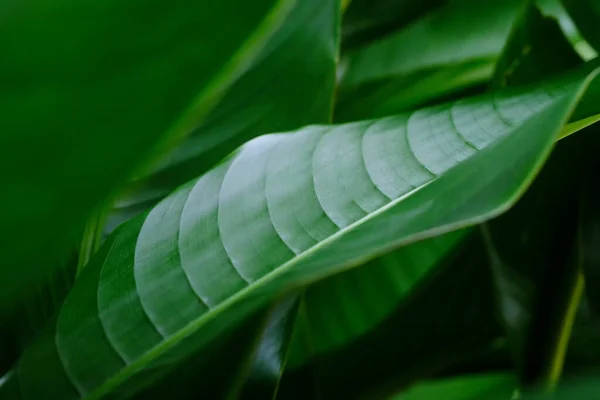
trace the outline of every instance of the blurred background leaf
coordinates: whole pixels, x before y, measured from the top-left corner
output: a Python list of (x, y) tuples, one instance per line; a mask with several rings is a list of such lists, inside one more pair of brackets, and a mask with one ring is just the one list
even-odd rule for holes
[(515, 390), (515, 379), (510, 374), (502, 373), (495, 374), (467, 375), (467, 376), (420, 383), (406, 392), (390, 399), (391, 400), (481, 400), (494, 396), (501, 398), (510, 399)]
[(600, 3), (596, 0), (561, 0), (581, 34), (593, 48), (597, 51), (600, 49), (600, 32), (597, 25), (600, 18)]
[[(248, 66), (290, 10), (290, 1), (260, 0), (250, 3), (228, 0), (215, 3), (207, 13), (204, 3), (185, 1), (165, 8), (162, 1), (140, 2), (107, 1), (100, 4), (67, 0), (52, 2), (10, 3), (2, 8), (0, 19), (0, 37), (11, 39), (0, 42), (3, 61), (0, 66), (3, 91), (0, 97), (0, 128), (0, 178), (3, 188), (0, 204), (2, 228), (5, 233), (0, 249), (3, 255), (0, 267), (0, 313), (13, 312), (14, 298), (38, 277), (51, 274), (39, 271), (56, 263), (47, 261), (62, 257), (95, 207), (104, 202), (139, 167), (161, 153), (201, 121), (223, 93)], [(220, 28), (230, 26), (226, 33)]]
[(347, 59), (342, 61), (344, 68), (339, 90), (335, 116), (336, 120), (343, 121), (379, 117), (413, 109), (424, 104), (431, 103), (447, 95), (483, 84), (491, 78), (496, 61), (501, 52), (515, 18), (523, 3), (519, 0), (496, 0), (483, 2), (476, 0), (449, 3), (435, 10), (396, 32), (348, 54)]

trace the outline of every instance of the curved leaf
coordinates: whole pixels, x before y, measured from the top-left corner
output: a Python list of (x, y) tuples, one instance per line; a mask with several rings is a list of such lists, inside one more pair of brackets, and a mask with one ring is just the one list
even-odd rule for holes
[(186, 1), (167, 4), (163, 1), (132, 1), (111, 0), (98, 3), (69, 0), (27, 2), (12, 2), (3, 6), (0, 18), (0, 37), (12, 39), (0, 42), (2, 93), (0, 97), (0, 179), (3, 183), (3, 194), (0, 198), (2, 228), (11, 234), (0, 244), (3, 257), (0, 269), (0, 308), (8, 308), (7, 300), (33, 278), (38, 266), (67, 248), (72, 234), (82, 227), (95, 206), (103, 200), (139, 166), (173, 141), (181, 137), (202, 119), (227, 88), (247, 67), (293, 5), (292, 0), (258, 0), (251, 3), (235, 0), (224, 0), (207, 7), (206, 2)]
[[(59, 313), (56, 328), (30, 348), (19, 362), (18, 375), (25, 399), (35, 398), (34, 393), (55, 394), (66, 399), (76, 397), (99, 398), (136, 381), (144, 370), (159, 375), (244, 321), (249, 315), (287, 291), (353, 267), (401, 245), (478, 223), (504, 212), (521, 195), (546, 158), (590, 78), (578, 73), (536, 86), (487, 95), (380, 120), (326, 127), (313, 125), (292, 133), (266, 135), (254, 140), (204, 176), (181, 187), (152, 210), (122, 226), (86, 268)], [(38, 376), (39, 367), (50, 368), (55, 376), (51, 382)], [(57, 392), (70, 386), (68, 393)]]

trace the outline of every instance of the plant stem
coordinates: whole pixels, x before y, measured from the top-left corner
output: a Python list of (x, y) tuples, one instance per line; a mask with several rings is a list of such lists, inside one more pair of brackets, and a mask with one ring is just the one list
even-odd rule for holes
[(582, 295), (584, 287), (584, 278), (581, 269), (577, 268), (575, 280), (569, 298), (561, 327), (558, 334), (558, 338), (553, 356), (551, 361), (548, 378), (546, 382), (545, 389), (550, 392), (554, 391), (560, 380), (567, 351), (568, 345), (578, 308)]

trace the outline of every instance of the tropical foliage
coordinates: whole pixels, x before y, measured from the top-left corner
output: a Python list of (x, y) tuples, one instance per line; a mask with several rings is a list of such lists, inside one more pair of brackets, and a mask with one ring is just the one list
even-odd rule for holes
[(154, 1), (108, 0), (101, 2), (59, 0), (7, 3), (0, 14), (1, 79), (0, 148), (2, 251), (0, 274), (0, 398), (12, 400), (63, 399), (337, 399), (458, 400), (562, 397), (587, 399), (600, 397), (600, 386), (589, 379), (600, 366), (600, 207), (596, 176), (600, 146), (600, 62), (600, 0), (354, 0)]

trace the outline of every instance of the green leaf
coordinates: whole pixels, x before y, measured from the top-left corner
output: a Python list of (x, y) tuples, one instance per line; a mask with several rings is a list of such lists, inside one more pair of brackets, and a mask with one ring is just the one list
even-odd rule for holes
[[(436, 269), (425, 277), (422, 282), (372, 329), (342, 346), (323, 352), (301, 366), (288, 368), (281, 385), (282, 400), (314, 398), (309, 391), (313, 386), (318, 388), (321, 398), (382, 398), (423, 379), (433, 378), (438, 375), (450, 373), (478, 360), (476, 367), (479, 371), (497, 360), (498, 350), (494, 342), (503, 334), (493, 312), (492, 282), (482, 241), (478, 234), (471, 236), (436, 264)], [(326, 286), (328, 281), (335, 281), (355, 271), (349, 271), (330, 278), (316, 286)], [(310, 328), (305, 336), (309, 342), (315, 336)], [(356, 270), (367, 271), (373, 266), (366, 264)], [(309, 328), (322, 321), (312, 319)], [(332, 323), (341, 318), (331, 316)]]
[(562, 3), (562, 0), (537, 0), (536, 3), (544, 13), (553, 17), (556, 18), (562, 30), (579, 55), (586, 61), (590, 60), (596, 57), (597, 55), (596, 51), (585, 41)]
[(488, 398), (492, 395), (507, 399), (511, 397), (515, 389), (515, 381), (514, 377), (506, 373), (496, 373), (494, 374), (485, 374), (456, 377), (421, 383), (405, 392), (393, 397), (391, 400), (429, 400), (433, 399), (440, 400), (480, 400)]
[(501, 52), (522, 2), (518, 0), (481, 1), (471, 0), (447, 4), (405, 28), (349, 55), (339, 91), (339, 98), (334, 119), (339, 121), (386, 116), (421, 105), (462, 89), (486, 82), (492, 76), (495, 63)]
[(596, 51), (600, 50), (600, 33), (597, 25), (600, 20), (600, 2), (596, 0), (562, 0), (562, 2), (578, 28), (582, 35)]
[[(279, 315), (286, 311), (286, 307), (295, 305), (292, 298), (292, 303), (278, 304), (270, 309), (264, 310), (249, 318), (238, 330), (221, 335), (207, 349), (194, 355), (182, 363), (171, 367), (164, 378), (150, 369), (143, 373), (144, 380), (137, 379), (124, 385), (131, 394), (135, 393), (135, 400), (150, 400), (167, 398), (173, 396), (173, 388), (177, 387), (177, 399), (195, 399), (199, 398), (237, 400), (242, 389), (247, 390), (256, 390), (259, 394), (261, 389), (268, 390), (274, 376), (261, 375), (266, 381), (250, 373), (257, 359), (269, 357), (272, 362), (278, 361), (276, 352), (266, 354), (263, 344), (269, 343), (265, 338), (271, 338), (277, 329), (285, 339), (285, 333), (277, 323)], [(127, 399), (127, 393), (121, 389), (119, 394)], [(268, 399), (269, 396), (256, 399)]]
[(301, 302), (300, 296), (292, 295), (285, 299), (273, 309), (269, 319), (268, 324), (261, 337), (249, 375), (245, 379), (243, 390), (239, 399), (276, 399), (278, 392), (280, 381), (287, 363), (290, 344), (298, 322), (299, 309)]
[(311, 353), (307, 353), (303, 347), (291, 349), (290, 367), (301, 365), (310, 357), (341, 347), (364, 334), (381, 322), (404, 300), (411, 296), (428, 274), (438, 267), (440, 262), (466, 237), (466, 231), (458, 231), (410, 245), (371, 261), (364, 265), (312, 285), (305, 293), (305, 304), (310, 333)]
[(37, 275), (40, 264), (65, 250), (96, 205), (106, 199), (115, 188), (126, 180), (140, 163), (147, 162), (185, 134), (203, 118), (231, 83), (248, 67), (264, 43), (283, 20), (294, 2), (279, 0), (261, 0), (250, 2), (231, 0), (220, 1), (208, 7), (205, 2), (187, 1), (167, 4), (161, 1), (129, 2), (110, 0), (100, 4), (70, 0), (59, 0), (51, 2), (39, 1), (29, 4), (13, 2), (2, 7), (0, 22), (0, 37), (12, 39), (0, 42), (3, 59), (0, 68), (3, 90), (0, 96), (0, 172), (3, 189), (0, 204), (3, 231), (10, 233), (0, 246), (3, 255), (0, 270), (0, 312), (10, 308), (9, 300)]
[(205, 172), (242, 144), (262, 134), (295, 129), (309, 124), (330, 122), (338, 47), (339, 4), (338, 0), (316, 1), (297, 1), (285, 22), (271, 38), (250, 68), (235, 82), (212, 112), (193, 130), (188, 138), (162, 160), (154, 169), (130, 184), (130, 193), (119, 200), (107, 227), (108, 231), (137, 212), (145, 211), (180, 185)]
[[(578, 72), (536, 87), (520, 88), (384, 119), (329, 127), (309, 126), (293, 133), (265, 135), (248, 143), (226, 161), (198, 179), (183, 186), (149, 212), (123, 225), (83, 272), (59, 314), (55, 331), (34, 344), (19, 362), (18, 375), (25, 398), (35, 398), (34, 393), (56, 394), (68, 400), (78, 394), (89, 399), (106, 396), (150, 368), (156, 375), (209, 345), (211, 341), (242, 323), (250, 315), (288, 291), (361, 264), (397, 247), (487, 220), (505, 211), (522, 194), (551, 151), (553, 143), (591, 78)], [(50, 382), (39, 377), (40, 365), (57, 375)], [(64, 387), (71, 387), (70, 392), (59, 392)]]

